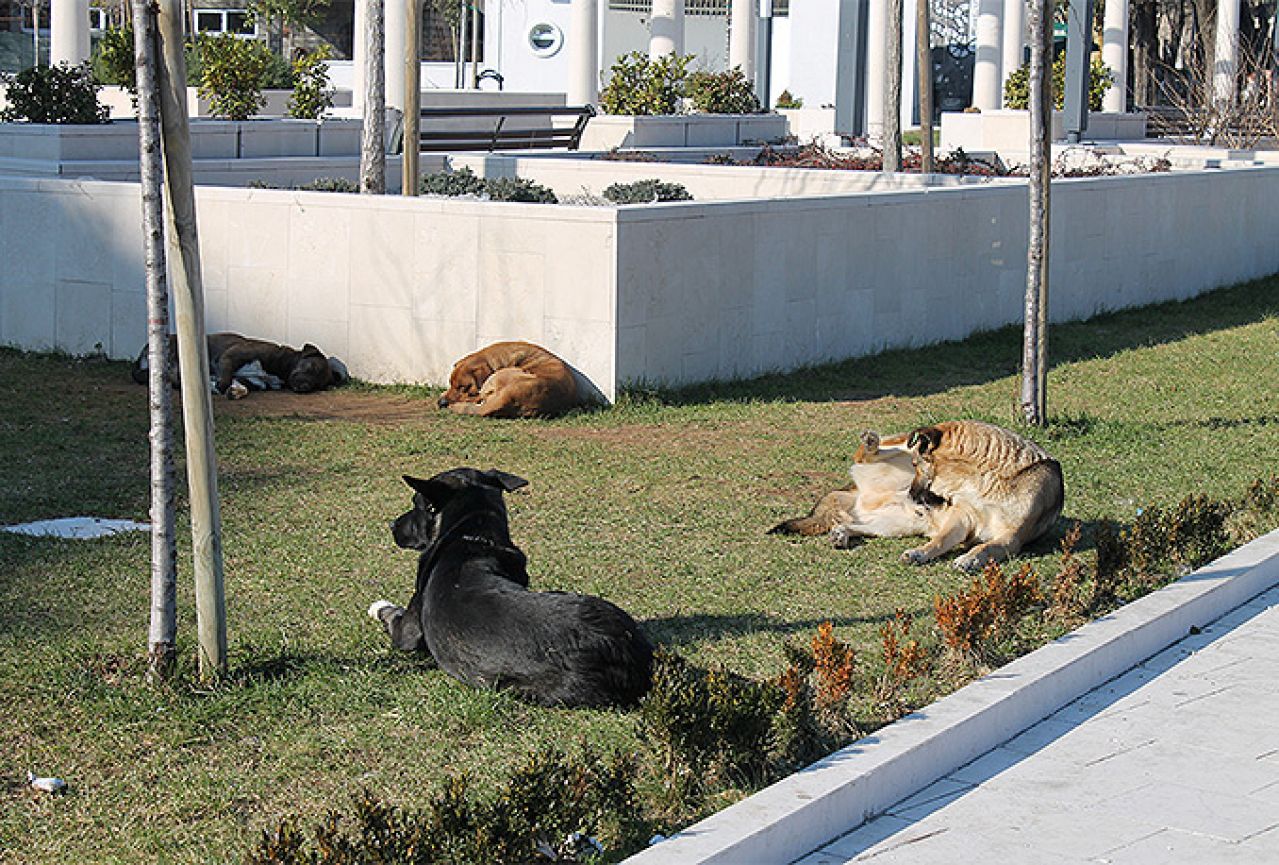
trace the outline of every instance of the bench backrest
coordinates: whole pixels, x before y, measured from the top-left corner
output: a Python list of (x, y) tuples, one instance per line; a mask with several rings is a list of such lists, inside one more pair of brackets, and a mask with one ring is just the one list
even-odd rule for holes
[[(422, 108), (420, 112), (420, 151), (424, 152), (514, 149), (547, 149), (558, 148), (577, 149), (587, 123), (596, 113), (592, 105), (578, 106), (546, 106)], [(392, 151), (402, 153), (403, 127), (401, 122), (393, 138)]]

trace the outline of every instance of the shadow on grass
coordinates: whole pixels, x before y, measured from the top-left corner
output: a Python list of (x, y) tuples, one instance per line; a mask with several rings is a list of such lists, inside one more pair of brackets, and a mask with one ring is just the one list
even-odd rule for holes
[[(757, 633), (781, 634), (787, 636), (815, 631), (821, 624), (828, 622), (837, 627), (864, 624), (883, 623), (894, 619), (896, 611), (865, 616), (834, 616), (793, 620), (780, 618), (760, 613), (684, 615), (644, 619), (639, 624), (654, 643), (669, 647), (681, 647), (704, 641), (711, 641)], [(930, 611), (916, 610), (910, 612), (912, 618), (921, 616)]]
[[(625, 392), (625, 398), (635, 402), (654, 401), (670, 405), (759, 400), (792, 401), (829, 401), (864, 400), (887, 396), (924, 396), (963, 386), (982, 384), (1018, 373), (1022, 347), (1022, 328), (1015, 325), (921, 348), (888, 350), (877, 355), (740, 381), (701, 384), (672, 390), (635, 388)], [(1279, 315), (1279, 276), (1275, 276), (1213, 291), (1195, 298), (1099, 315), (1088, 320), (1052, 325), (1049, 336), (1049, 357), (1052, 366), (1111, 356), (1131, 349), (1177, 341), (1197, 335), (1238, 327)]]

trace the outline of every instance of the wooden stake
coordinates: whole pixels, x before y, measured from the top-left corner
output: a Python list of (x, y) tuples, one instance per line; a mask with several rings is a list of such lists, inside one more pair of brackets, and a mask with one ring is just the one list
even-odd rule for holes
[(929, 174), (935, 171), (933, 141), (933, 71), (930, 38), (931, 20), (929, 0), (916, 0), (916, 59), (919, 100), (921, 148), (921, 173)]
[(192, 527), (200, 674), (205, 680), (225, 671), (227, 642), (220, 523), (201, 271), (186, 97), (186, 71), (183, 50), (183, 17), (181, 0), (159, 0), (159, 27), (162, 62), (159, 67), (162, 130), (169, 237), (168, 246), (176, 318)]
[(138, 105), (140, 170), (147, 294), (150, 434), (151, 604), (148, 645), (149, 677), (160, 682), (169, 679), (173, 671), (176, 657), (176, 593), (175, 486), (168, 345), (169, 315), (163, 229), (162, 166), (155, 20), (156, 8), (147, 0), (139, 0), (132, 5)]
[(407, 2), (406, 30), (406, 41), (403, 50), (405, 69), (401, 194), (407, 196), (418, 195), (419, 172), (420, 118), (420, 54), (421, 32), (421, 0), (392, 0), (392, 2)]

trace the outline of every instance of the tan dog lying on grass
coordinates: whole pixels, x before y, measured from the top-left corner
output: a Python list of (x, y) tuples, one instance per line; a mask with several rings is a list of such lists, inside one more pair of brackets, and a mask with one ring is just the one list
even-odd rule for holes
[(1008, 559), (1052, 527), (1060, 514), (1065, 496), (1061, 465), (1036, 444), (1008, 430), (978, 421), (949, 421), (881, 440), (872, 432), (864, 434), (850, 470), (855, 484), (822, 497), (808, 517), (782, 522), (771, 531), (814, 535), (828, 530), (833, 546), (846, 549), (859, 537), (898, 537), (920, 534), (928, 536), (927, 544), (904, 552), (901, 560), (918, 565), (929, 562), (962, 545), (977, 544), (954, 561), (957, 568), (977, 571), (989, 561)]
[(459, 360), (451, 372), (449, 389), (440, 397), (439, 406), (459, 413), (504, 418), (549, 417), (565, 413), (579, 404), (577, 384), (570, 368), (559, 358), (545, 349), (527, 342), (511, 341), (492, 344)]

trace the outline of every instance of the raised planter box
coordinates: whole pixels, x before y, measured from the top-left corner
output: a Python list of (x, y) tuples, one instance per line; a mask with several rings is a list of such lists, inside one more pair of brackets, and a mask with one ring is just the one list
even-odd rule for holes
[(580, 150), (607, 150), (615, 148), (735, 146), (743, 144), (780, 142), (787, 134), (787, 121), (781, 114), (751, 114), (729, 115), (696, 114), (690, 115), (637, 116), (629, 115), (601, 115), (591, 119), (583, 135)]
[[(981, 112), (943, 112), (941, 116), (940, 147), (944, 150), (963, 149), (968, 152), (997, 152), (1006, 160), (1023, 161), (1029, 150), (1029, 112), (1022, 110), (994, 110)], [(1085, 141), (1127, 141), (1144, 140), (1146, 131), (1146, 115), (1142, 113), (1117, 113), (1095, 112), (1088, 115), (1088, 127), (1084, 134)], [(1064, 138), (1063, 114), (1058, 111), (1053, 114), (1052, 138), (1055, 142)]]

